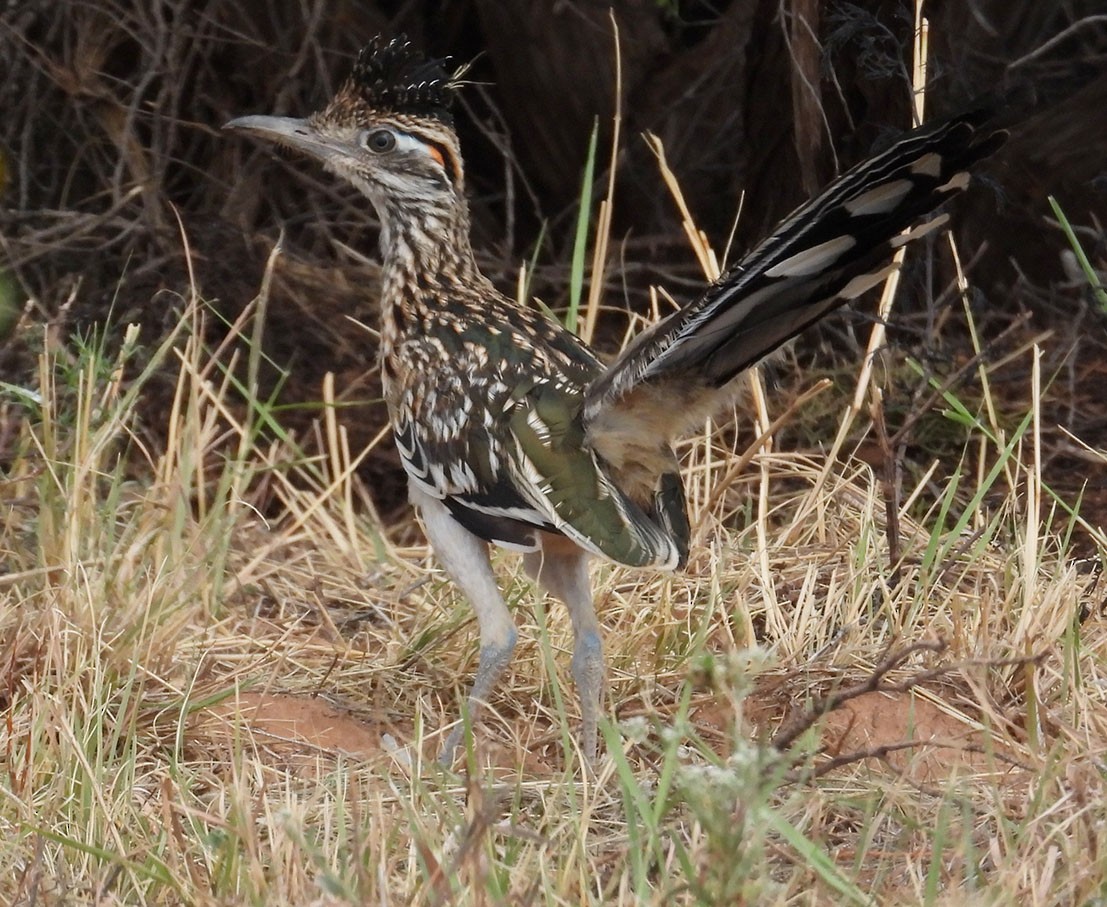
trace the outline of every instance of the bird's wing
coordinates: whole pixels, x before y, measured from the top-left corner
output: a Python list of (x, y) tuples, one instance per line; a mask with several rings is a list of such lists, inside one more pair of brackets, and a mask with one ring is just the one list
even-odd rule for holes
[(531, 551), (540, 547), (540, 531), (562, 534), (592, 553), (618, 563), (672, 569), (684, 562), (687, 544), (683, 494), (677, 475), (660, 482), (649, 515), (614, 484), (608, 469), (586, 443), (580, 418), (583, 390), (580, 384), (521, 377), (507, 395), (493, 395), (482, 409), (469, 409), (467, 419), (456, 431), (428, 430), (426, 420), (416, 420), (405, 406), (394, 417), (395, 442), (409, 480), (424, 494), (442, 501), (460, 524), (479, 537), (512, 550)]

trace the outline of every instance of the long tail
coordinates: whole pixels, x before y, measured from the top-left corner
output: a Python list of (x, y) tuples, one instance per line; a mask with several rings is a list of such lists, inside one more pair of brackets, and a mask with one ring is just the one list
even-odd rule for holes
[(657, 431), (657, 425), (702, 418), (728, 382), (818, 320), (883, 280), (891, 272), (893, 251), (944, 222), (944, 216), (916, 226), (916, 222), (968, 185), (971, 165), (995, 151), (1007, 136), (1003, 131), (987, 127), (988, 111), (976, 111), (909, 132), (890, 148), (838, 177), (822, 194), (798, 208), (769, 237), (705, 291), (702, 296), (638, 337), (588, 389), (583, 416), (593, 436), (613, 431), (626, 434)]

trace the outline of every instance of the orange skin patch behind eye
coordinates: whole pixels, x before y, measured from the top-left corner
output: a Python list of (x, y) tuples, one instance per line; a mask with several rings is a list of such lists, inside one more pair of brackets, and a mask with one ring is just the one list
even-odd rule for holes
[(444, 170), (449, 178), (455, 183), (460, 183), (461, 177), (461, 171), (459, 163), (454, 155), (448, 150), (436, 144), (428, 142), (426, 147), (429, 154)]

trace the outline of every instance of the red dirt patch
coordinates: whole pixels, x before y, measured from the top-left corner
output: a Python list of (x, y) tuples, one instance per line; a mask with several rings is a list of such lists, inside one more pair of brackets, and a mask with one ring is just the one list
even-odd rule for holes
[[(201, 711), (193, 731), (194, 735), (222, 745), (243, 741), (254, 747), (257, 755), (269, 764), (309, 771), (322, 760), (327, 763), (340, 756), (354, 757), (367, 762), (384, 762), (411, 766), (418, 748), (425, 763), (435, 760), (442, 737), (432, 734), (419, 741), (412, 723), (398, 725), (395, 721), (352, 712), (319, 698), (292, 694), (244, 692)], [(478, 733), (477, 750), (479, 763), (497, 768), (541, 776), (552, 774), (553, 768), (543, 755), (555, 741), (552, 736), (533, 747), (510, 746), (497, 738), (493, 729), (482, 725)]]
[[(888, 769), (916, 783), (939, 784), (961, 774), (999, 773), (1009, 780), (1018, 770), (1014, 754), (994, 737), (946, 711), (927, 698), (914, 692), (869, 692), (850, 700), (814, 723), (819, 735), (823, 765), (828, 760), (841, 760), (843, 766), (867, 760), (880, 760)], [(743, 732), (758, 739), (769, 739), (781, 720), (794, 707), (786, 688), (771, 680), (752, 692), (741, 704)], [(704, 741), (722, 756), (730, 750), (735, 719), (734, 706), (713, 697), (693, 705), (690, 717)]]
[(318, 698), (277, 693), (269, 694), (244, 692), (201, 711), (196, 733), (229, 742), (242, 738), (279, 761), (300, 763), (307, 760), (344, 755), (371, 760), (379, 758), (388, 750), (385, 741), (386, 726), (384, 722), (367, 721)]
[(890, 767), (916, 782), (941, 782), (963, 772), (1009, 771), (1009, 763), (996, 761), (990, 753), (1004, 754), (983, 732), (968, 726), (927, 699), (909, 692), (865, 693), (822, 718), (821, 733), (826, 753), (831, 759), (866, 752), (887, 762)]

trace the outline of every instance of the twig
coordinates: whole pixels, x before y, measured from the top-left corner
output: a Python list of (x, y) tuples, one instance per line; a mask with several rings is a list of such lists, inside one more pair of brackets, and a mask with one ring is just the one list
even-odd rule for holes
[(919, 641), (892, 652), (861, 682), (816, 700), (805, 708), (786, 719), (771, 740), (771, 745), (778, 750), (785, 750), (822, 717), (839, 708), (847, 702), (870, 692), (907, 692), (923, 684), (971, 666), (983, 666), (990, 669), (1014, 666), (1018, 667), (1037, 666), (1047, 657), (1045, 653), (1010, 658), (979, 661), (961, 661), (917, 672), (897, 683), (884, 683), (886, 676), (917, 652), (943, 653), (949, 646), (944, 639), (929, 641)]
[(938, 749), (953, 749), (960, 752), (975, 753), (988, 756), (1008, 765), (1026, 771), (1032, 771), (1031, 766), (1011, 756), (974, 744), (958, 744), (933, 740), (907, 740), (856, 751), (831, 757), (814, 768), (791, 771), (783, 777), (787, 783), (795, 783), (818, 779), (842, 767), (871, 758), (880, 759), (894, 768), (888, 761), (887, 757), (894, 753), (910, 749), (932, 747)]
[(869, 692), (880, 691), (893, 691), (894, 687), (882, 686), (881, 682), (887, 674), (917, 652), (925, 651), (937, 653), (943, 652), (947, 646), (944, 640), (916, 642), (892, 653), (862, 682), (814, 702), (798, 714), (786, 720), (771, 740), (771, 745), (780, 751), (789, 746), (821, 717), (838, 708), (846, 702)]

